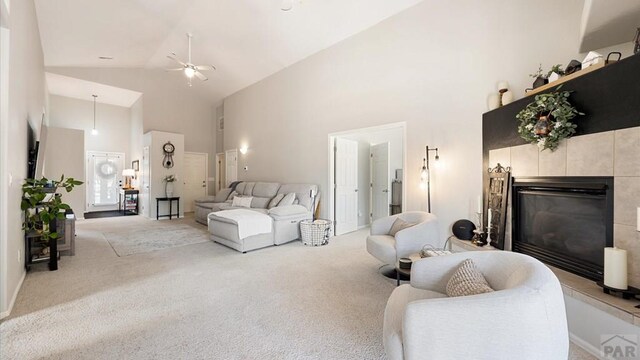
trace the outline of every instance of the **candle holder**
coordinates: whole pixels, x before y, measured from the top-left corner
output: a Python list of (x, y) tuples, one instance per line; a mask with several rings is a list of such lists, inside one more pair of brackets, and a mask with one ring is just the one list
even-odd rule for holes
[(606, 286), (603, 281), (600, 281), (595, 284), (603, 288), (603, 293), (615, 296), (620, 296), (624, 299), (632, 299), (639, 295), (640, 295), (640, 289), (633, 287), (629, 286), (628, 288), (624, 290), (610, 287)]
[(475, 245), (480, 247), (486, 245), (487, 234), (482, 231), (482, 230), (478, 229), (474, 230), (474, 235), (471, 241)]
[(491, 224), (488, 224), (486, 237), (484, 246), (482, 246), (488, 248), (492, 247), (491, 244)]

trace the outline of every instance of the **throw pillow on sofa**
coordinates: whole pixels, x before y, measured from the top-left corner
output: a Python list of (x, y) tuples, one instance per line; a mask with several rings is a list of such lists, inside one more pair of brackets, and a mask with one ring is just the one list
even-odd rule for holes
[(470, 259), (466, 259), (459, 267), (447, 283), (446, 288), (446, 293), (448, 297), (466, 296), (486, 293), (494, 291), (489, 285), (482, 273), (477, 269), (475, 263)]
[(289, 193), (284, 196), (284, 198), (278, 203), (278, 207), (282, 206), (286, 206), (293, 205), (296, 198), (296, 194), (294, 193)]
[(405, 221), (400, 218), (396, 218), (396, 219), (392, 225), (391, 229), (390, 229), (388, 234), (395, 237), (396, 233), (404, 229), (411, 227), (415, 225), (414, 223), (410, 223)]
[(235, 207), (243, 207), (250, 208), (253, 197), (247, 197), (235, 196), (233, 199), (232, 206)]
[(285, 194), (278, 194), (272, 199), (271, 200), (268, 205), (268, 209), (271, 209), (277, 206), (283, 198), (284, 198)]
[(236, 191), (232, 191), (225, 202), (231, 204), (232, 204), (234, 198), (239, 196), (239, 195)]
[(226, 188), (218, 191), (214, 198), (214, 202), (219, 203), (225, 202), (228, 198), (229, 199), (231, 192), (232, 194), (232, 189), (230, 188)]

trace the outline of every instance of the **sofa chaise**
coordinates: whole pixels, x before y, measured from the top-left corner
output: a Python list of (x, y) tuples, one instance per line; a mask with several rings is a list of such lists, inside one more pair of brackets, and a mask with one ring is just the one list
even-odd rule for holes
[[(235, 190), (225, 189), (215, 197), (207, 197), (196, 201), (196, 221), (207, 225), (213, 241), (243, 252), (273, 245), (280, 245), (300, 238), (299, 221), (313, 219), (314, 205), (314, 198), (310, 195), (319, 193), (317, 185), (311, 184), (285, 184), (261, 182), (242, 182), (236, 186)], [(270, 233), (261, 233), (242, 238), (239, 230), (237, 221), (215, 214), (220, 211), (236, 209), (251, 210), (269, 217), (272, 225)], [(252, 197), (250, 207), (243, 207), (233, 206), (233, 200), (234, 196), (247, 197)], [(277, 206), (273, 202), (282, 198), (289, 194), (293, 194), (293, 203)]]

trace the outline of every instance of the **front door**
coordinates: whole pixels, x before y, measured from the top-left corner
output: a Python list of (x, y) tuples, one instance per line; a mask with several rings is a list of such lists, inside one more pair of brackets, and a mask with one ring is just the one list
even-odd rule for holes
[(184, 199), (185, 212), (190, 212), (194, 211), (195, 200), (207, 195), (207, 153), (197, 153), (185, 152), (184, 159), (184, 179), (185, 201)]
[(97, 211), (118, 210), (119, 192), (122, 186), (122, 171), (124, 167), (124, 161), (125, 157), (123, 153), (93, 152), (87, 152), (87, 212)]
[(339, 235), (357, 230), (358, 220), (358, 142), (351, 140), (336, 138), (334, 150), (335, 160), (335, 234)]
[(390, 202), (390, 188), (391, 184), (389, 164), (389, 144), (387, 142), (371, 146), (371, 198), (372, 202), (371, 207), (371, 216), (373, 220), (389, 216)]
[(237, 157), (237, 149), (232, 149), (234, 150), (229, 150), (225, 151), (225, 167), (226, 165), (225, 174), (225, 178), (226, 182), (225, 187), (228, 187), (232, 182), (237, 181), (237, 162), (238, 164)]

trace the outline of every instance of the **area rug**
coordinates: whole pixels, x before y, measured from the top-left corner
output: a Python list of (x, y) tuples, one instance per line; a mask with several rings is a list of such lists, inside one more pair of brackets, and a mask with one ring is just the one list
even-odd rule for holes
[(152, 228), (144, 227), (129, 229), (125, 232), (103, 232), (104, 236), (115, 252), (120, 257), (126, 256), (193, 244), (209, 241), (208, 233), (204, 230), (197, 229), (188, 225), (177, 224), (170, 226), (160, 226)]

